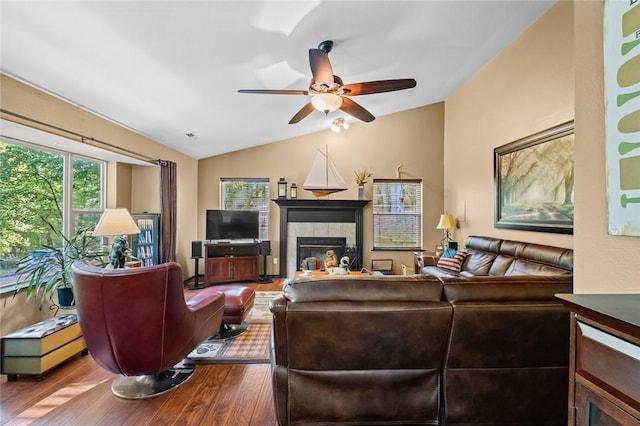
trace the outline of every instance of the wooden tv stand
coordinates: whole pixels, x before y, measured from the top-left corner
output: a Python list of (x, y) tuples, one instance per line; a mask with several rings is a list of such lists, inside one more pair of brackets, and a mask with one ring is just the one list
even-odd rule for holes
[(227, 282), (244, 281), (259, 281), (258, 263), (259, 255), (259, 242), (245, 242), (239, 243), (229, 242), (205, 243), (205, 284), (209, 285)]

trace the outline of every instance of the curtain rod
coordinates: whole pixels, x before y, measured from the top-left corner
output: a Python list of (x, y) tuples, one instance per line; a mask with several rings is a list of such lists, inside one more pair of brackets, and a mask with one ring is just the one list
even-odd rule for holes
[(10, 115), (20, 119), (53, 129), (76, 137), (80, 139), (79, 142), (92, 146), (93, 145), (86, 142), (87, 140), (101, 145), (109, 147), (136, 157), (139, 159), (158, 166), (160, 160), (151, 158), (149, 157), (131, 150), (103, 141), (69, 130), (50, 124), (31, 118), (9, 111), (4, 109), (0, 109), (0, 113)]

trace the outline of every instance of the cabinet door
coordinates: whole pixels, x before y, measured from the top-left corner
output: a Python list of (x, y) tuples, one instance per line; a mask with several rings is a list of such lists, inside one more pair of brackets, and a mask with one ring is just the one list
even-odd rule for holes
[(576, 386), (575, 407), (576, 405), (576, 425), (601, 426), (640, 426), (640, 421), (612, 402), (593, 392), (578, 382), (577, 381)]
[(239, 281), (246, 280), (257, 280), (258, 270), (258, 256), (238, 256), (234, 258), (234, 278)]
[(233, 280), (233, 258), (227, 257), (220, 257), (216, 258), (210, 258), (206, 260), (206, 276), (205, 278), (207, 283), (212, 282), (220, 282), (229, 281)]

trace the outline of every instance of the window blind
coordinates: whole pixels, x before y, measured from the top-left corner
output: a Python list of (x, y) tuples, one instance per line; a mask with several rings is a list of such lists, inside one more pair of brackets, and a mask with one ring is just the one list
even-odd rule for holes
[(373, 186), (373, 248), (379, 250), (383, 249), (390, 250), (416, 250), (421, 248), (422, 242), (421, 218), (422, 214), (422, 180), (396, 179), (374, 179)]

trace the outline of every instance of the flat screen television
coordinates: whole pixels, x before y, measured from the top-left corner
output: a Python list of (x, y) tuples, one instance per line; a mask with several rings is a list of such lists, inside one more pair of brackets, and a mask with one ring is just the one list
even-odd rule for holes
[(206, 240), (234, 240), (259, 239), (259, 211), (229, 210), (207, 210), (206, 215)]

